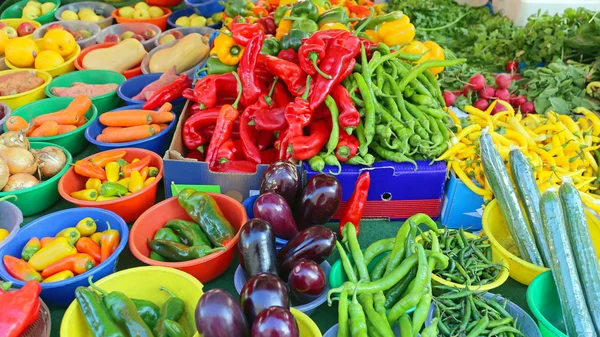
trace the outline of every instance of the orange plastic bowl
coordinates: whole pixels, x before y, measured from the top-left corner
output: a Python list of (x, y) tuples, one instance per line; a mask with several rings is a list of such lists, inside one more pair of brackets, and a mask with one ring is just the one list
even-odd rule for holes
[[(76, 59), (74, 63), (76, 68), (79, 70), (87, 70), (83, 66), (83, 60), (86, 55), (93, 50), (103, 48), (107, 48), (117, 44), (116, 42), (106, 42), (87, 47), (82, 50), (80, 54)], [(128, 79), (142, 74), (141, 65), (141, 61), (140, 64), (133, 68), (129, 70), (123, 71), (123, 75)]]
[[(139, 191), (128, 196), (113, 200), (100, 202), (79, 200), (70, 196), (69, 193), (85, 189), (85, 184), (88, 178), (81, 176), (75, 173), (72, 167), (66, 172), (59, 182), (58, 187), (58, 191), (63, 198), (79, 207), (92, 207), (104, 209), (112, 211), (119, 215), (128, 223), (136, 220), (140, 215), (154, 204), (156, 196), (159, 181), (163, 178), (163, 162), (161, 157), (154, 152), (142, 149), (134, 148), (123, 148), (127, 153), (123, 159), (130, 161), (136, 158), (141, 159), (149, 155), (151, 156), (150, 166), (158, 168), (159, 173), (153, 182)], [(84, 160), (88, 159), (97, 154), (84, 158)]]
[(182, 262), (166, 262), (156, 261), (149, 258), (150, 251), (147, 240), (152, 239), (156, 232), (166, 224), (169, 220), (178, 219), (193, 221), (179, 204), (177, 197), (172, 197), (157, 204), (142, 214), (130, 229), (129, 246), (131, 251), (136, 258), (149, 265), (175, 268), (190, 274), (195, 277), (203, 283), (213, 280), (224, 272), (232, 262), (237, 251), (238, 238), (240, 228), (248, 221), (245, 209), (241, 203), (230, 197), (222, 194), (208, 193), (213, 197), (227, 219), (237, 231), (235, 238), (226, 244), (224, 251), (215, 252), (203, 258)]
[(164, 15), (154, 18), (139, 20), (137, 19), (120, 17), (118, 13), (118, 9), (112, 12), (111, 16), (112, 15), (118, 23), (136, 23), (143, 22), (153, 24), (159, 27), (163, 31), (167, 28), (168, 18), (172, 12), (169, 8), (163, 7), (159, 7), (164, 11)]

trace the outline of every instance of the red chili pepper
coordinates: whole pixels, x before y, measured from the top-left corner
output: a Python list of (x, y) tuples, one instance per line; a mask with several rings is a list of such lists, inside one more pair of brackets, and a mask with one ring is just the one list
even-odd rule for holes
[(285, 107), (280, 107), (276, 108), (266, 109), (257, 110), (253, 117), (254, 122), (257, 130), (261, 130), (274, 131), (283, 129), (287, 126), (287, 122), (284, 113), (286, 109)]
[(103, 181), (106, 180), (106, 172), (100, 167), (93, 164), (88, 160), (78, 160), (74, 165), (74, 169), (75, 173), (88, 178), (95, 178), (99, 179)]
[(125, 178), (130, 176), (133, 171), (137, 171), (139, 172), (144, 168), (150, 165), (151, 159), (152, 159), (150, 155), (147, 155), (147, 156), (134, 163), (126, 164), (128, 165), (123, 166), (121, 170)]
[(279, 58), (286, 61), (291, 62), (295, 64), (299, 64), (299, 55), (294, 49), (290, 48), (289, 49), (281, 50), (280, 51), (277, 56)]
[[(369, 60), (370, 60), (374, 51), (377, 50), (378, 43), (374, 42), (364, 38), (359, 38), (359, 39), (363, 45), (364, 44), (366, 52), (367, 58)], [(360, 54), (355, 58), (360, 58)]]
[(257, 23), (263, 26), (264, 31), (265, 35), (275, 35), (276, 33), (277, 26), (275, 24), (274, 17), (274, 13), (270, 13), (270, 14), (261, 18), (257, 21)]
[(346, 162), (357, 154), (359, 146), (359, 142), (357, 138), (344, 132), (340, 132), (339, 140), (336, 149), (336, 155), (337, 159), (341, 162)]
[(239, 160), (232, 161), (228, 161), (220, 164), (211, 170), (218, 172), (237, 173), (255, 173), (257, 164), (249, 161)]
[(369, 16), (370, 12), (369, 7), (361, 5), (348, 5), (347, 7), (350, 13), (354, 13), (356, 18), (365, 18)]
[[(260, 30), (254, 33), (254, 35), (249, 41), (244, 51), (237, 70), (242, 84), (242, 95), (241, 102), (243, 106), (248, 106), (256, 102), (256, 101), (261, 95), (267, 91), (265, 84), (259, 80), (255, 73), (257, 59), (260, 53), (264, 39), (264, 32)], [(262, 29), (262, 26), (258, 25)]]
[(204, 154), (198, 150), (194, 150), (189, 152), (188, 153), (185, 157), (186, 158), (195, 159), (199, 161), (204, 161)]
[[(200, 129), (200, 133), (204, 139), (208, 142), (211, 140), (214, 134), (215, 129), (216, 125), (211, 125), (207, 127), (206, 128)], [(240, 139), (239, 127), (240, 123), (240, 118), (239, 118), (235, 120), (232, 131), (230, 136), (230, 140), (231, 139), (235, 140)]]
[(97, 154), (90, 158), (90, 162), (95, 165), (99, 167), (103, 168), (105, 167), (107, 163), (116, 161), (119, 159), (123, 158), (126, 154), (127, 152), (123, 150), (108, 150), (110, 151), (105, 151)]
[(0, 295), (0, 326), (0, 336), (7, 337), (20, 337), (27, 331), (28, 327), (36, 321), (39, 315), (40, 304), (39, 295), (41, 291), (40, 283), (36, 281), (29, 281), (20, 289), (4, 293)]
[(348, 92), (344, 86), (337, 84), (332, 88), (331, 95), (333, 97), (337, 104), (340, 112), (338, 117), (340, 129), (345, 129), (348, 134), (351, 134), (352, 130), (359, 124), (360, 120), (360, 115), (353, 102)]
[(303, 95), (300, 97), (296, 97), (295, 101), (287, 105), (285, 109), (284, 115), (289, 127), (289, 136), (292, 137), (301, 136), (303, 128), (310, 123), (312, 116), (312, 111), (315, 110), (309, 107), (308, 98), (310, 90), (311, 77), (308, 75)]
[(235, 96), (238, 94), (237, 89), (237, 83), (235, 77), (230, 73), (226, 73), (226, 74), (210, 75), (204, 77), (197, 82), (194, 88), (194, 97), (193, 101), (203, 104), (206, 108), (211, 108), (215, 106), (219, 96)]
[(185, 74), (181, 74), (176, 80), (156, 91), (146, 102), (143, 107), (143, 109), (148, 110), (153, 110), (160, 107), (167, 102), (171, 102), (181, 97), (185, 89), (191, 88), (192, 84), (192, 80)]
[(270, 164), (276, 161), (278, 156), (278, 151), (274, 148), (273, 148), (261, 152), (261, 164)]
[(289, 148), (286, 149), (295, 159), (302, 160), (306, 160), (318, 154), (329, 138), (330, 133), (331, 131), (326, 122), (322, 120), (317, 120), (310, 124), (310, 135), (291, 138), (289, 142)]
[(184, 124), (182, 134), (184, 145), (190, 150), (194, 150), (206, 143), (208, 140), (201, 135), (200, 130), (210, 125), (214, 125), (217, 121), (217, 118), (221, 109), (219, 108), (211, 108), (207, 109), (201, 110), (199, 112), (195, 113), (186, 120)]
[(357, 236), (360, 232), (360, 223), (367, 200), (370, 183), (370, 176), (369, 171), (364, 171), (358, 178), (355, 184), (354, 190), (346, 205), (345, 210), (340, 219), (339, 234), (342, 237), (343, 229), (347, 223), (351, 223), (355, 226)]
[[(303, 71), (312, 76), (315, 77), (318, 73), (322, 75), (324, 74), (318, 66), (321, 61), (326, 55), (327, 45), (335, 38), (344, 33), (344, 30), (325, 30), (323, 31), (319, 31), (315, 33), (310, 37), (304, 41), (298, 50), (298, 56), (299, 64)], [(325, 73), (324, 78), (331, 78), (331, 76)]]
[(312, 118), (313, 122), (315, 120), (326, 119), (331, 120), (331, 112), (327, 106), (324, 103), (320, 105), (313, 111)]
[(257, 136), (257, 129), (254, 125), (250, 125), (253, 115), (257, 112), (262, 110), (269, 109), (271, 100), (269, 97), (261, 96), (255, 103), (247, 107), (241, 115), (240, 126), (240, 137), (242, 142), (242, 146), (246, 159), (256, 163), (260, 163), (260, 151), (256, 144)]
[(258, 58), (258, 63), (264, 66), (276, 77), (285, 82), (289, 92), (293, 95), (296, 96), (300, 95), (305, 84), (306, 79), (306, 75), (298, 65), (296, 64), (273, 56), (260, 54)]
[(274, 133), (270, 131), (259, 131), (257, 141), (257, 145), (260, 151), (263, 151), (268, 148), (272, 145), (275, 139)]
[(235, 160), (235, 154), (236, 150), (234, 142), (230, 139), (225, 142), (218, 150), (218, 154), (217, 155), (219, 164), (220, 164), (226, 161), (231, 161)]
[(283, 83), (279, 81), (278, 80), (275, 84), (272, 97), (272, 100), (275, 107), (285, 107), (288, 103), (292, 101), (292, 97)]
[[(253, 38), (259, 34), (262, 34), (264, 37), (265, 31), (264, 27), (258, 23), (251, 24), (247, 18), (243, 18), (240, 16), (236, 16), (233, 20), (231, 24), (231, 30), (233, 39), (235, 43), (246, 48)], [(260, 44), (262, 45), (262, 41)]]

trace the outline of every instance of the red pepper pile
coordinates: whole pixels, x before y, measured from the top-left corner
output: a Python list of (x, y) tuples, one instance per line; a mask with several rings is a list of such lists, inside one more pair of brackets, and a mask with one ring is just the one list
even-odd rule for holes
[[(346, 161), (356, 154), (356, 139), (350, 134), (360, 121), (360, 116), (347, 91), (340, 83), (353, 71), (361, 46), (361, 40), (349, 32), (341, 30), (318, 31), (309, 38), (305, 39), (297, 54), (286, 58), (298, 60), (297, 63), (277, 57), (260, 54), (265, 36), (264, 27), (258, 23), (240, 23), (234, 19), (236, 25), (232, 31), (232, 38), (245, 48), (237, 70), (241, 83), (239, 87), (235, 73), (209, 75), (197, 81), (193, 90), (189, 89), (184, 92), (184, 97), (197, 103), (191, 107), (190, 115), (183, 127), (183, 142), (190, 151), (187, 157), (208, 161), (211, 171), (255, 173), (256, 164), (268, 164), (276, 160), (305, 160), (317, 155), (329, 139), (334, 126), (344, 131), (339, 135), (339, 146), (335, 151), (339, 160)], [(329, 95), (335, 100), (338, 109), (333, 116), (324, 102)], [(239, 107), (228, 105), (239, 96)]]
[(41, 285), (36, 281), (29, 281), (20, 289), (13, 291), (9, 291), (3, 286), (8, 284), (0, 282), (0, 336), (5, 337), (19, 337), (27, 331), (28, 327), (36, 321), (39, 315), (40, 307), (41, 303), (39, 299), (39, 295), (41, 291)]

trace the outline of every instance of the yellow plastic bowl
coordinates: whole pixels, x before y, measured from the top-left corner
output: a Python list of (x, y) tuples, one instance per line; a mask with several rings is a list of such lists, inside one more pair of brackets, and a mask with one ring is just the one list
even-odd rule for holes
[[(5, 23), (6, 25), (11, 27), (15, 29), (17, 29), (20, 24), (24, 22), (29, 22), (33, 24), (36, 30), (37, 29), (41, 27), (41, 23), (38, 22), (33, 20), (13, 18), (14, 19), (4, 19), (0, 20), (1, 23)], [(32, 37), (33, 34), (32, 34), (25, 36), (28, 37)]]
[[(79, 55), (81, 51), (80, 45), (76, 44), (75, 50), (65, 58), (65, 62), (59, 66), (47, 69), (43, 70), (47, 72), (54, 77), (55, 77), (74, 71), (75, 67), (74, 63), (76, 59)], [(12, 69), (22, 69), (17, 67), (10, 63), (10, 61), (6, 57), (5, 62), (8, 67)], [(43, 39), (36, 39), (35, 41), (38, 46), (42, 51), (42, 43)]]
[[(41, 99), (46, 98), (45, 89), (49, 84), (53, 78), (51, 74), (45, 71), (29, 69), (36, 72), (37, 76), (44, 79), (45, 81), (42, 85), (36, 88), (29, 91), (18, 94), (6, 96), (0, 96), (0, 103), (3, 103), (9, 106), (13, 111), (25, 105), (36, 101)], [(0, 71), (0, 76), (6, 75), (12, 73), (23, 71), (22, 69), (16, 69), (10, 70)]]
[[(502, 264), (502, 269), (497, 276), (497, 278), (494, 282), (481, 286), (469, 286), (469, 289), (473, 290), (484, 291), (489, 291), (500, 286), (505, 283), (509, 276), (509, 265), (507, 261), (492, 248), (492, 262)], [(462, 289), (466, 288), (466, 285), (449, 281), (438, 276), (432, 273), (432, 282), (435, 284), (449, 286), (458, 288)], [(464, 232), (466, 239), (474, 239), (478, 236), (468, 232)], [(422, 235), (418, 235), (414, 241), (419, 242), (422, 240)], [(440, 229), (441, 232), (444, 233), (445, 229)], [(428, 231), (427, 233), (432, 231)]]
[[(493, 252), (505, 259), (508, 263), (511, 278), (525, 285), (529, 285), (535, 277), (550, 269), (541, 267), (520, 259), (516, 246), (511, 236), (500, 208), (496, 200), (492, 200), (485, 208), (482, 221), (483, 229), (490, 241), (492, 246)], [(591, 236), (596, 252), (600, 254), (600, 221), (590, 212), (586, 210), (586, 217)]]
[[(203, 293), (203, 285), (195, 278), (179, 270), (165, 267), (145, 266), (120, 271), (97, 281), (97, 285), (108, 292), (119, 291), (131, 298), (149, 300), (160, 306), (170, 297), (166, 292), (160, 290), (160, 286), (165, 286), (185, 302), (185, 313), (182, 322), (187, 331), (196, 331), (194, 315), (196, 306)], [(93, 337), (89, 330), (77, 300), (74, 300), (66, 311), (61, 324), (60, 337)]]

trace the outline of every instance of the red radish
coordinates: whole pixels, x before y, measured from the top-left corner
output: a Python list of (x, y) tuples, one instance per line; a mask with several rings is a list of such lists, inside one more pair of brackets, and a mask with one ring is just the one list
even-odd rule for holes
[(492, 110), (491, 114), (494, 115), (499, 112), (507, 110), (505, 109), (507, 108), (497, 102), (496, 104)]
[(526, 98), (523, 96), (517, 96), (512, 99), (511, 104), (514, 107), (518, 107), (522, 106), (525, 102), (527, 102)]
[(510, 97), (510, 93), (507, 89), (503, 88), (501, 89), (497, 89), (495, 92), (495, 96), (499, 99), (504, 101), (508, 101)]
[(455, 103), (456, 97), (454, 93), (448, 91), (444, 91), (442, 95), (445, 102), (446, 106), (450, 106)]
[(469, 83), (473, 90), (478, 91), (482, 89), (483, 89), (486, 84), (486, 80), (484, 76), (480, 74), (475, 74), (470, 78)]
[(486, 86), (481, 90), (479, 92), (479, 97), (486, 100), (489, 100), (495, 97), (495, 92), (496, 92), (494, 88), (490, 86)]
[(523, 77), (519, 74), (513, 74), (512, 76), (512, 80), (515, 81), (521, 80)]
[(468, 97), (469, 93), (472, 88), (470, 85), (466, 85), (463, 89), (462, 94), (463, 96)]
[(456, 97), (464, 95), (463, 94), (463, 90), (455, 90), (452, 92)]
[(497, 88), (502, 89), (504, 89), (509, 88), (512, 82), (511, 75), (505, 73), (501, 73), (496, 76), (495, 81)]
[(480, 98), (473, 103), (473, 106), (478, 109), (483, 111), (487, 109), (489, 107), (489, 103), (487, 100), (483, 99)]
[(535, 108), (533, 102), (531, 102), (527, 101), (520, 106), (520, 110), (522, 114), (526, 114), (535, 113)]
[(505, 67), (506, 71), (510, 73), (514, 73), (517, 71), (518, 67), (517, 61), (511, 60), (507, 62)]

